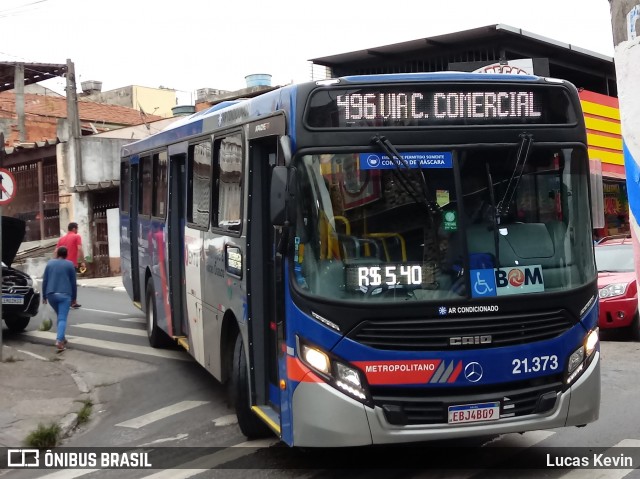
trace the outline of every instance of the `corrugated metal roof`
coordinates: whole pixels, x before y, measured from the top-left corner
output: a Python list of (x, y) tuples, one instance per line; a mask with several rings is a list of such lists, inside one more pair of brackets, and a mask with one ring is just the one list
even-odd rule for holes
[(578, 56), (589, 62), (596, 63), (601, 66), (606, 65), (613, 71), (613, 58), (577, 46), (552, 39), (504, 24), (496, 24), (463, 31), (429, 37), (393, 44), (374, 47), (366, 49), (310, 59), (315, 64), (331, 67), (336, 65), (353, 64), (377, 58), (387, 58), (407, 55), (412, 52), (433, 52), (466, 44), (475, 44), (482, 41), (507, 37), (514, 39), (521, 38), (531, 42), (543, 45), (547, 48), (553, 48), (566, 55)]
[(15, 73), (16, 66), (20, 63), (24, 65), (24, 84), (27, 85), (40, 82), (55, 77), (62, 77), (67, 71), (66, 64), (33, 63), (13, 62), (0, 62), (0, 92), (14, 89)]
[[(47, 139), (43, 141), (29, 142), (15, 142), (12, 146), (8, 146), (4, 147), (5, 153), (8, 155), (10, 155), (21, 150), (41, 148), (58, 144), (61, 141), (57, 138), (53, 139)], [(0, 144), (0, 149), (2, 146)]]

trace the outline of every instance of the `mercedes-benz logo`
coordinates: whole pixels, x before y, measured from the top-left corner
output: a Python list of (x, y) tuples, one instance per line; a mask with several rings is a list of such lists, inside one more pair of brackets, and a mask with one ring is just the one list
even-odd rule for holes
[(464, 372), (465, 378), (469, 381), (474, 383), (478, 381), (482, 378), (483, 372), (481, 365), (477, 362), (471, 362), (466, 365)]

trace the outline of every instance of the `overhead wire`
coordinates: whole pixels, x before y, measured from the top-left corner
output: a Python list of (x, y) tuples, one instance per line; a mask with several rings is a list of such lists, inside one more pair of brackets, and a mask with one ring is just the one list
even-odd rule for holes
[(4, 9), (0, 9), (0, 18), (7, 18), (22, 15), (26, 13), (31, 13), (32, 11), (40, 9), (44, 5), (41, 5), (48, 2), (51, 0), (35, 0), (35, 1), (21, 5), (12, 6)]

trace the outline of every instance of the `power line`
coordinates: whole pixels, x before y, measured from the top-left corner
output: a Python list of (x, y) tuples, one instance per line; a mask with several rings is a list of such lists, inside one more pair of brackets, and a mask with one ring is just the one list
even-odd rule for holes
[(29, 60), (24, 57), (15, 55), (8, 53), (0, 51), (0, 55), (4, 55), (15, 58), (16, 59), (22, 60), (28, 63), (38, 63)]
[(35, 1), (21, 5), (19, 5), (0, 10), (0, 19), (4, 18), (8, 18), (25, 14), (41, 8), (43, 4), (48, 2), (51, 0), (35, 0)]

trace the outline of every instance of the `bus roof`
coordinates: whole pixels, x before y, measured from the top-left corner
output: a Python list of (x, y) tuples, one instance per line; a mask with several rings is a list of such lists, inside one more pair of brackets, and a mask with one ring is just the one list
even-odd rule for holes
[(122, 147), (122, 156), (129, 156), (170, 144), (182, 141), (188, 138), (199, 135), (218, 127), (230, 127), (246, 118), (258, 119), (260, 117), (282, 109), (284, 104), (291, 102), (295, 94), (296, 86), (290, 85), (264, 93), (254, 98), (222, 102), (202, 111), (195, 113), (173, 123), (160, 132)]
[(410, 73), (398, 74), (379, 74), (341, 77), (340, 80), (346, 82), (359, 83), (390, 82), (388, 83), (419, 81), (429, 82), (444, 81), (463, 81), (486, 82), (503, 81), (524, 82), (539, 81), (541, 77), (535, 75), (480, 73), (453, 71), (443, 71), (441, 72)]
[[(409, 73), (351, 76), (283, 86), (252, 98), (232, 101), (225, 101), (176, 121), (160, 132), (148, 137), (126, 145), (122, 149), (122, 156), (130, 156), (184, 140), (218, 127), (230, 127), (247, 118), (256, 119), (282, 109), (289, 105), (295, 105), (295, 95), (299, 87), (322, 85), (338, 85), (380, 83), (441, 82), (449, 81), (458, 82), (501, 82), (528, 83), (541, 81), (541, 77), (529, 75), (475, 73), (448, 71), (441, 72)], [(559, 83), (564, 80), (555, 80)]]

